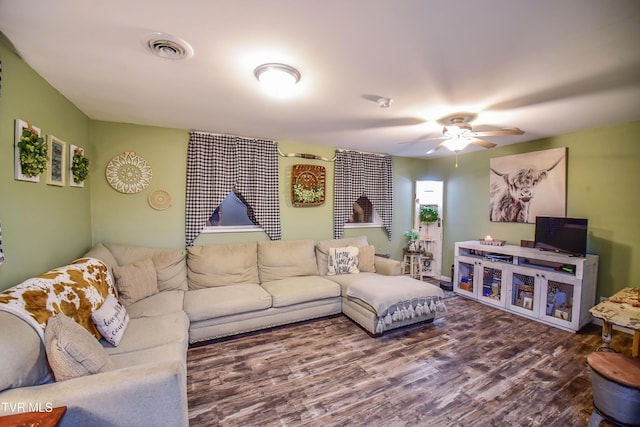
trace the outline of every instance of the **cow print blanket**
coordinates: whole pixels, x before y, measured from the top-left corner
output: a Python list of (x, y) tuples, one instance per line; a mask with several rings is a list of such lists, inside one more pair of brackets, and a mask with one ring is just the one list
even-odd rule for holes
[(31, 325), (36, 331), (44, 343), (44, 332), (48, 318), (58, 313), (63, 313), (71, 318), (84, 327), (98, 339), (102, 338), (91, 318), (92, 313), (101, 306), (106, 296), (110, 293), (116, 296), (111, 275), (106, 265), (100, 260), (93, 258), (81, 258), (68, 265), (54, 269), (37, 277), (30, 278), (19, 284), (0, 293), (0, 310), (9, 312), (19, 317)]

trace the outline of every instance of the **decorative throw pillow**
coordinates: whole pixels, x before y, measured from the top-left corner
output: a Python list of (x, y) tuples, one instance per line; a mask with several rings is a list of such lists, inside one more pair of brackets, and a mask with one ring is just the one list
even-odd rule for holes
[(49, 318), (45, 331), (45, 349), (49, 364), (53, 372), (56, 382), (106, 371), (112, 369), (112, 362), (101, 344), (83, 327), (64, 314), (60, 313)]
[(129, 321), (129, 316), (122, 304), (112, 295), (108, 295), (101, 307), (92, 314), (92, 318), (98, 330), (105, 339), (114, 346), (118, 346), (124, 334)]
[(359, 273), (358, 262), (359, 249), (357, 247), (349, 246), (348, 247), (336, 248), (329, 248), (328, 253), (328, 275)]
[(123, 266), (117, 266), (113, 268), (113, 272), (120, 301), (125, 305), (129, 305), (144, 298), (158, 293), (157, 274), (151, 257), (132, 264)]
[(371, 245), (359, 247), (358, 264), (358, 268), (360, 272), (371, 272), (375, 273), (375, 246)]

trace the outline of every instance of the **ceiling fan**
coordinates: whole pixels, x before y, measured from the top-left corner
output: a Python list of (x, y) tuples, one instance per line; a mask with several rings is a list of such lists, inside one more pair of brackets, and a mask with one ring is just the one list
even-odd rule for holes
[(437, 139), (446, 139), (442, 142), (431, 149), (425, 154), (429, 155), (443, 147), (445, 147), (457, 153), (465, 148), (470, 144), (473, 144), (485, 148), (492, 148), (498, 145), (480, 137), (487, 137), (513, 135), (521, 135), (525, 132), (518, 128), (513, 128), (484, 131), (473, 131), (470, 121), (475, 119), (476, 115), (469, 113), (457, 113), (438, 120), (439, 123), (444, 125), (443, 132), (443, 136)]

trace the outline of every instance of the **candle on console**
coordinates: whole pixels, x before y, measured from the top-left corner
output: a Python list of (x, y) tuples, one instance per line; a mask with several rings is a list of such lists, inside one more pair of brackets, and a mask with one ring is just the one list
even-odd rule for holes
[(490, 236), (492, 235), (489, 235), (485, 236), (484, 240), (486, 241), (490, 241), (489, 242), (493, 240), (494, 239)]

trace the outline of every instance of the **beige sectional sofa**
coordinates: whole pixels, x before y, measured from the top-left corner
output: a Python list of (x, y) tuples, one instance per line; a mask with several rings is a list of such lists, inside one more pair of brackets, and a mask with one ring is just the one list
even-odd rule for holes
[[(440, 289), (400, 275), (400, 262), (375, 256), (365, 237), (349, 239), (328, 240), (315, 243), (311, 240), (267, 241), (225, 246), (194, 246), (182, 251), (111, 244), (98, 244), (84, 256), (100, 260), (111, 270), (152, 260), (157, 279), (157, 291), (125, 307), (130, 319), (122, 341), (117, 347), (100, 340), (113, 363), (111, 370), (60, 382), (52, 382), (42, 341), (31, 326), (9, 313), (0, 311), (0, 329), (11, 332), (0, 337), (0, 348), (5, 359), (1, 369), (0, 401), (14, 404), (0, 406), (0, 415), (30, 410), (17, 404), (26, 403), (69, 407), (61, 426), (90, 425), (188, 425), (186, 386), (186, 348), (190, 344), (315, 318), (343, 313), (373, 335), (414, 322), (434, 320), (435, 310), (415, 314), (413, 308), (408, 311), (396, 304), (382, 312), (378, 301), (367, 302), (362, 295), (350, 296), (350, 287), (366, 289), (366, 282), (389, 283), (401, 288), (406, 280), (418, 283), (433, 304), (443, 295)], [(358, 247), (361, 255), (358, 261), (359, 273), (330, 275), (327, 268), (330, 249), (342, 247)], [(407, 293), (401, 303), (411, 306), (412, 297)], [(415, 300), (413, 305), (423, 306), (424, 301)]]

